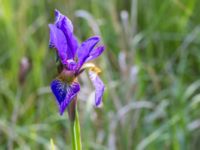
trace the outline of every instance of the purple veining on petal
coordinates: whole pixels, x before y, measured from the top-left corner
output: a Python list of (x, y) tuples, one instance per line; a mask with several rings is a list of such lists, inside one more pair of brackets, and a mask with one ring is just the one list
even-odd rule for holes
[(100, 38), (98, 36), (94, 36), (90, 38), (83, 42), (80, 47), (79, 47), (77, 51), (78, 63), (78, 69), (82, 68), (81, 67), (89, 56), (90, 56), (90, 53), (98, 42), (100, 41)]
[(99, 106), (101, 104), (102, 100), (102, 98), (104, 91), (105, 86), (104, 85), (102, 81), (95, 72), (91, 71), (89, 71), (89, 76), (92, 82), (94, 87), (95, 87), (95, 102), (96, 106)]
[(70, 84), (65, 83), (60, 80), (56, 79), (51, 82), (51, 89), (55, 97), (59, 107), (60, 115), (62, 115), (67, 107), (73, 99), (76, 96), (80, 89), (80, 87), (79, 83), (75, 82), (73, 82)]

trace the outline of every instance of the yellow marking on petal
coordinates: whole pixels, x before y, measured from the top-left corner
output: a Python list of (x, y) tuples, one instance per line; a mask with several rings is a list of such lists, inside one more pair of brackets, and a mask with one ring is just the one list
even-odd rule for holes
[(96, 73), (97, 74), (99, 74), (101, 71), (101, 69), (97, 67), (94, 67), (90, 69), (92, 71)]
[(85, 63), (82, 68), (83, 69), (91, 68), (95, 67), (95, 64), (91, 63)]
[(94, 65), (96, 64), (91, 63), (87, 63), (83, 65), (82, 69), (88, 69), (96, 73), (97, 74), (99, 74), (101, 71), (102, 70)]

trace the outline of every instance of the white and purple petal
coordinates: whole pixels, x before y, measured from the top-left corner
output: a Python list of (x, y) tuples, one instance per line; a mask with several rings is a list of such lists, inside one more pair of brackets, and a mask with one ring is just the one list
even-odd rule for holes
[(77, 69), (80, 69), (83, 64), (84, 64), (86, 60), (90, 55), (90, 53), (98, 42), (100, 41), (100, 38), (98, 36), (94, 36), (90, 38), (83, 42), (80, 47), (79, 47), (77, 51), (78, 63)]
[(71, 20), (69, 19), (58, 11), (59, 10), (55, 10), (55, 18), (56, 16), (55, 23), (56, 27), (60, 29), (64, 34), (67, 41), (68, 49), (68, 58), (70, 59), (74, 59), (76, 52), (76, 51), (78, 47), (78, 42), (76, 38), (73, 33), (73, 26)]
[(89, 71), (89, 76), (92, 82), (94, 87), (95, 87), (95, 105), (98, 106), (101, 104), (104, 91), (105, 86), (104, 85), (104, 84), (97, 74), (98, 73), (92, 72), (94, 71)]
[(67, 61), (67, 65), (66, 65), (68, 70), (73, 71), (76, 69), (77, 63), (72, 59), (68, 59)]
[(67, 107), (70, 103), (80, 90), (80, 86), (79, 83), (75, 82), (73, 82), (70, 84), (65, 83), (58, 79), (51, 81), (51, 89), (55, 97), (59, 107), (60, 115), (62, 115)]

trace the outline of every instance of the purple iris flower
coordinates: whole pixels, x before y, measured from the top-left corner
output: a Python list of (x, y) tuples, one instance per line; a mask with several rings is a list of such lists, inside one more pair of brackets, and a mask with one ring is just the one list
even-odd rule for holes
[(104, 50), (104, 46), (96, 46), (99, 41), (100, 41), (100, 37), (96, 36), (91, 37), (79, 45), (77, 40), (73, 32), (73, 26), (71, 22), (67, 17), (62, 14), (57, 10), (55, 10), (55, 16), (56, 18), (54, 24), (49, 24), (50, 32), (50, 38), (49, 45), (51, 48), (55, 48), (57, 53), (61, 68), (58, 75), (56, 79), (51, 82), (51, 89), (56, 99), (57, 103), (59, 107), (60, 114), (62, 115), (67, 107), (70, 103), (70, 102), (76, 98), (77, 94), (80, 90), (80, 85), (77, 80), (78, 75), (79, 75), (87, 68), (89, 68), (89, 76), (95, 88), (95, 103), (98, 107), (102, 101), (102, 97), (104, 92), (104, 84), (98, 76), (99, 70), (95, 65), (88, 62), (96, 58), (101, 55)]

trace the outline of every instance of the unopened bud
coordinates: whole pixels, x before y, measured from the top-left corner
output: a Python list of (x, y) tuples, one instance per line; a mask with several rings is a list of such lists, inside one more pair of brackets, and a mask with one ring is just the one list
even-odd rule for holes
[(30, 65), (31, 67), (29, 59), (27, 57), (23, 57), (20, 62), (19, 75), (18, 76), (20, 85), (23, 85), (28, 72), (30, 69)]

